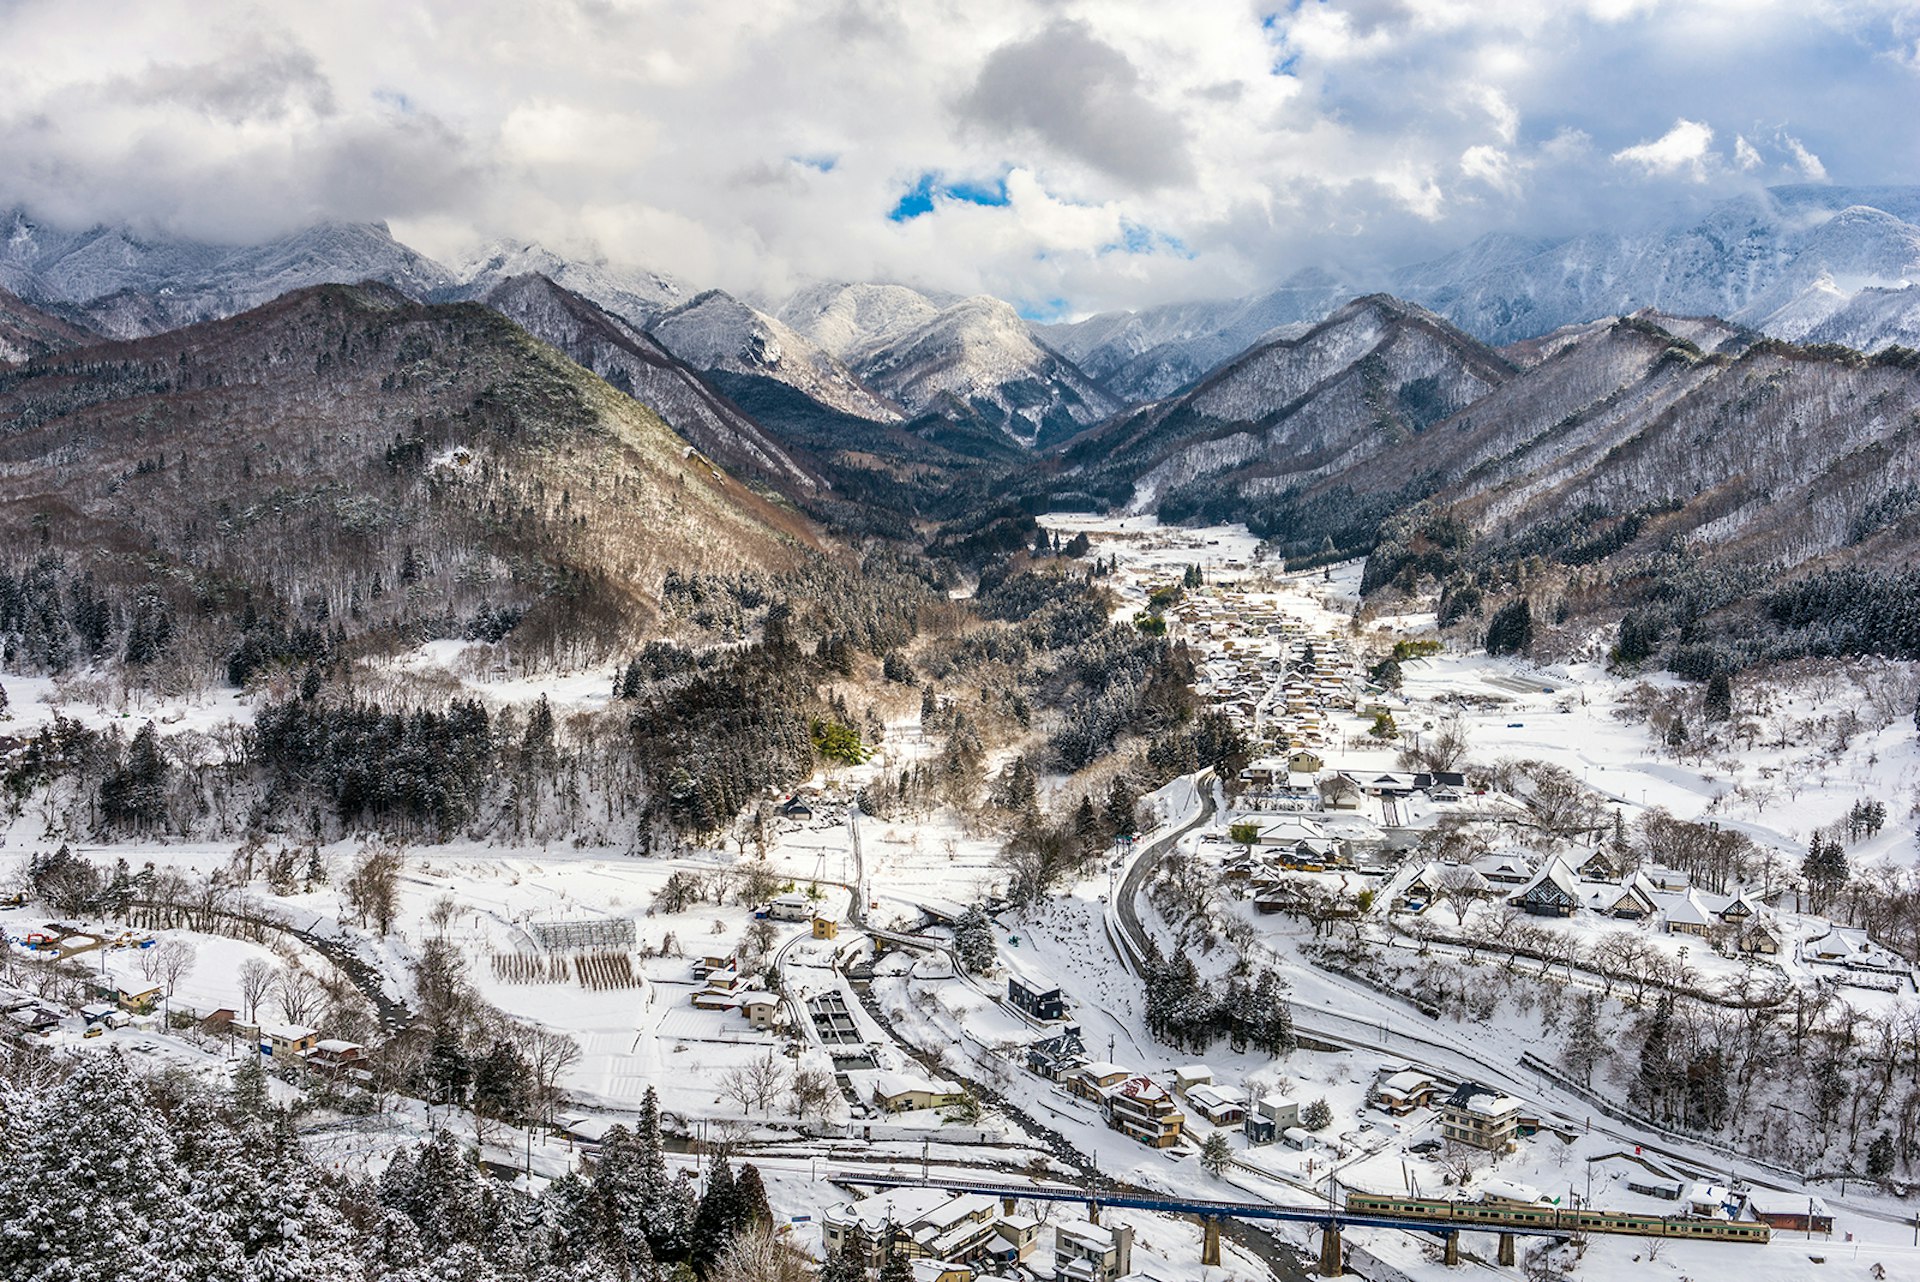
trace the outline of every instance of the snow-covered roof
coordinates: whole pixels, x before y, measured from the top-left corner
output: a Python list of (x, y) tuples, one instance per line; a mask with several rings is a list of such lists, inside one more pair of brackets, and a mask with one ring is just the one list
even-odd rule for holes
[(1689, 889), (1682, 894), (1666, 897), (1662, 906), (1669, 924), (1695, 925), (1704, 926), (1711, 924), (1713, 915), (1695, 890)]
[(1514, 898), (1553, 898), (1549, 891), (1557, 892), (1568, 901), (1577, 904), (1581, 899), (1577, 883), (1573, 874), (1560, 857), (1555, 856), (1545, 863), (1531, 881), (1516, 892)]
[(295, 1024), (264, 1026), (261, 1033), (270, 1039), (291, 1042), (317, 1037), (319, 1029)]
[(1546, 1200), (1540, 1191), (1530, 1185), (1496, 1176), (1478, 1180), (1473, 1187), (1482, 1198), (1525, 1204), (1532, 1204)]
[(1127, 1068), (1109, 1061), (1091, 1061), (1079, 1067), (1079, 1073), (1084, 1076), (1092, 1078), (1101, 1078), (1118, 1075), (1123, 1076), (1129, 1072)]

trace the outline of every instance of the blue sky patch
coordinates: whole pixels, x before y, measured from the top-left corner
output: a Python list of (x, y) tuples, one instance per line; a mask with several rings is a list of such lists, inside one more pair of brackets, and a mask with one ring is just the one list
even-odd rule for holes
[(990, 207), (1006, 206), (1010, 201), (1005, 175), (989, 180), (962, 180), (948, 183), (939, 173), (925, 172), (900, 199), (888, 216), (890, 221), (905, 222), (931, 212), (938, 199), (957, 201)]

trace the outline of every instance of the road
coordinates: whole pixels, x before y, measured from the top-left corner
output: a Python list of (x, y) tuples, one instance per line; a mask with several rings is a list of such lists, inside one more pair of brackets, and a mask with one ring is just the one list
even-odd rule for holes
[(1122, 876), (1110, 907), (1109, 919), (1120, 928), (1116, 945), (1122, 961), (1134, 974), (1141, 975), (1147, 953), (1146, 943), (1149, 937), (1138, 915), (1137, 900), (1142, 889), (1168, 851), (1172, 850), (1181, 838), (1212, 819), (1216, 811), (1214, 772), (1209, 769), (1197, 773), (1192, 779), (1202, 801), (1199, 814), (1178, 828), (1149, 844), (1133, 856)]

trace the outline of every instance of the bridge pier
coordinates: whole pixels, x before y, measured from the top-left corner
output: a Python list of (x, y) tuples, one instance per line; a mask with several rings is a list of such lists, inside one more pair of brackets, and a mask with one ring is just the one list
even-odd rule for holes
[(1222, 1263), (1220, 1217), (1207, 1215), (1203, 1220), (1203, 1242), (1201, 1260), (1202, 1265), (1219, 1267)]
[(1340, 1227), (1337, 1221), (1329, 1221), (1324, 1226), (1321, 1244), (1319, 1270), (1321, 1276), (1336, 1278), (1345, 1273)]
[(1002, 1200), (1003, 1215), (1012, 1216), (1016, 1214), (1018, 1202), (1017, 1198), (1010, 1196), (1002, 1196)]
[(1099, 1214), (1099, 1205), (1097, 1201), (1090, 1200), (1087, 1204), (1087, 1218), (1089, 1222), (1097, 1225), (1100, 1223)]
[(1516, 1235), (1510, 1232), (1503, 1232), (1499, 1234), (1498, 1248), (1498, 1263), (1503, 1266), (1512, 1267), (1516, 1265)]
[(1460, 1262), (1459, 1255), (1459, 1230), (1450, 1230), (1444, 1236), (1443, 1264), (1449, 1267), (1458, 1267)]

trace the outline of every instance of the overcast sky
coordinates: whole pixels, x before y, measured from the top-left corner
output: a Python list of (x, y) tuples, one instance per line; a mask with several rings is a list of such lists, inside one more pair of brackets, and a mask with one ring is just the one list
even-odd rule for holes
[(889, 279), (1004, 296), (1036, 315), (1248, 292), (1310, 265), (1362, 272), (1456, 248), (1491, 228), (1550, 235), (1647, 219), (1771, 183), (1920, 183), (1920, 5), (1869, 0), (1561, 0), (1361, 0), (1355, 3), (1072, 3), (1067, 0), (736, 0), (706, 5), (605, 0), (505, 5), (478, 0), (280, 5), (0, 0), (0, 197), (55, 223), (127, 220), (221, 241), (255, 240), (322, 217), (388, 220), (399, 237), (451, 263), (485, 237), (522, 237), (768, 297), (807, 277)]

